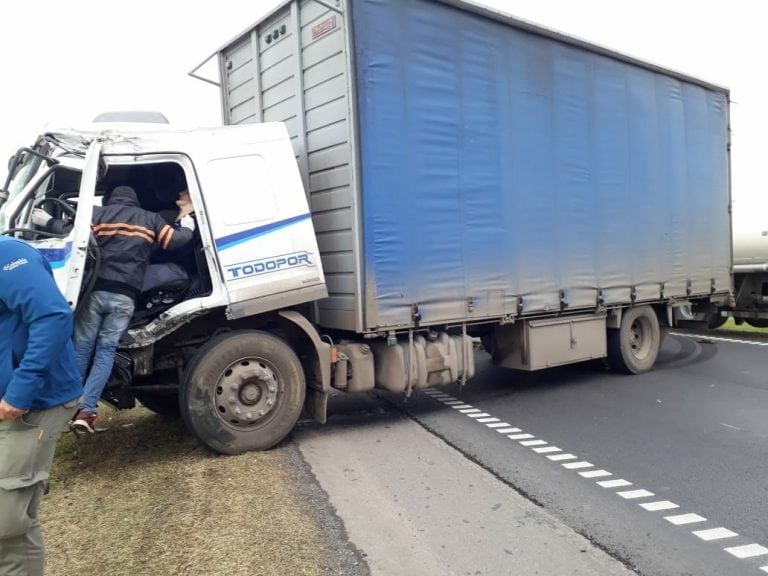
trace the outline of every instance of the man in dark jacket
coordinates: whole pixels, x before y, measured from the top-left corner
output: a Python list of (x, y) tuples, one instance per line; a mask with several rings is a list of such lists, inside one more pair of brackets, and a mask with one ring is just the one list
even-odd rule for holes
[(45, 490), (57, 440), (78, 405), (82, 387), (71, 340), (72, 330), (72, 311), (56, 285), (49, 264), (37, 250), (18, 240), (0, 236), (0, 574), (12, 574), (22, 576), (43, 575), (44, 549), (37, 514), (39, 500)]
[[(92, 220), (92, 231), (101, 252), (101, 261), (93, 291), (78, 310), (74, 336), (75, 350), (79, 369), (85, 383), (82, 403), (73, 423), (73, 428), (78, 431), (93, 432), (98, 412), (98, 401), (111, 373), (116, 349), (134, 313), (134, 304), (139, 295), (151, 253), (158, 247), (165, 250), (175, 250), (184, 246), (192, 239), (195, 224), (189, 215), (176, 226), (171, 226), (158, 214), (141, 208), (134, 190), (128, 186), (118, 186), (111, 193), (105, 206), (95, 207)], [(37, 210), (32, 221), (51, 230), (59, 229), (62, 221), (51, 221), (50, 216)]]

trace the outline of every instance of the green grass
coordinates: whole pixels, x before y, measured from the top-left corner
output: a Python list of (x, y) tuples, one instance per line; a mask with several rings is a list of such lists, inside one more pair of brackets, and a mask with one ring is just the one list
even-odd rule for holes
[(729, 332), (734, 332), (754, 334), (758, 334), (768, 336), (768, 328), (756, 328), (750, 325), (745, 322), (740, 325), (736, 324), (733, 318), (729, 318), (727, 321), (719, 330)]

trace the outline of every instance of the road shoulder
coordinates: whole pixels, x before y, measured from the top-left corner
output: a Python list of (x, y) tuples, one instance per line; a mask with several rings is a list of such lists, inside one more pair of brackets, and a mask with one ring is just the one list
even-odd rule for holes
[(395, 412), (379, 411), (344, 417), (327, 426), (301, 428), (295, 436), (299, 449), (345, 525), (349, 539), (365, 556), (373, 576), (404, 574), (444, 576), (450, 574), (512, 574), (616, 576), (634, 573), (541, 508), (527, 500), (494, 476), (412, 421)]

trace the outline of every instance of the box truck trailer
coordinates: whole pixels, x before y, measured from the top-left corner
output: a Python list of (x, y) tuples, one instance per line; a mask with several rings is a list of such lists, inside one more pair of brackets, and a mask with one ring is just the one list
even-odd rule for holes
[[(98, 247), (90, 238), (90, 212), (115, 185), (133, 185), (148, 210), (172, 208), (177, 187), (188, 187), (198, 225), (191, 256), (183, 262), (187, 281), (146, 288), (121, 348), (105, 399), (122, 408), (137, 400), (159, 413), (180, 412), (189, 428), (204, 444), (224, 454), (271, 447), (288, 434), (303, 410), (324, 422), (331, 391), (364, 392), (376, 389), (409, 395), (415, 390), (469, 380), (474, 372), (474, 344), (479, 340), (497, 365), (532, 371), (601, 357), (620, 372), (641, 373), (653, 369), (664, 331), (732, 298), (728, 90), (553, 32), (470, 3), (448, 0), (289, 0), (217, 51), (224, 127), (186, 131), (144, 126), (51, 131), (14, 157), (0, 203), (0, 229), (37, 245), (52, 263), (59, 285), (73, 306), (88, 293), (98, 272)], [(37, 205), (75, 223), (69, 235), (54, 238), (30, 224), (30, 212)]]

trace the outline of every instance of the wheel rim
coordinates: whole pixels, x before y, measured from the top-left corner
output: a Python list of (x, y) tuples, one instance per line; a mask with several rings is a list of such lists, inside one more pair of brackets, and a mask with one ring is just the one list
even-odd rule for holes
[(638, 360), (643, 360), (649, 356), (652, 346), (652, 326), (650, 320), (644, 317), (638, 317), (632, 323), (630, 327), (629, 341), (631, 354)]
[(213, 396), (214, 411), (222, 422), (231, 427), (246, 429), (257, 427), (273, 414), (278, 404), (281, 389), (279, 372), (273, 364), (264, 358), (256, 357), (246, 357), (232, 363), (222, 371), (216, 383)]

